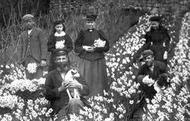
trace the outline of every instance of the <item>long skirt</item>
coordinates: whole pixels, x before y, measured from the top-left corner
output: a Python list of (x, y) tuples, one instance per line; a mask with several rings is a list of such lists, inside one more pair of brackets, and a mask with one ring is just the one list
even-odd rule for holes
[(95, 61), (91, 61), (83, 59), (80, 58), (79, 61), (78, 66), (81, 74), (84, 78), (87, 84), (88, 84), (89, 90), (90, 94), (89, 92), (89, 97), (92, 96), (99, 94), (101, 95), (103, 92), (103, 90), (107, 90), (108, 88), (108, 80), (107, 76), (106, 67), (105, 59), (103, 58), (104, 59), (99, 59)]

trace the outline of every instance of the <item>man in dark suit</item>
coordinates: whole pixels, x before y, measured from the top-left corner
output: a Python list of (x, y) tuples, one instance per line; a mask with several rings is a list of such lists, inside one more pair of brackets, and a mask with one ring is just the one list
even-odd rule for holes
[[(27, 15), (24, 15), (22, 19), (23, 19), (23, 29), (24, 27), (25, 31), (23, 31), (19, 37), (19, 45), (17, 54), (18, 60), (17, 58), (18, 62), (19, 63), (26, 67), (30, 63), (36, 63), (37, 65), (42, 67), (46, 65), (47, 47), (47, 38), (42, 30), (42, 29), (35, 27), (35, 25), (34, 16), (30, 14), (25, 14)], [(36, 73), (32, 75), (31, 76), (28, 72), (28, 78), (33, 79), (33, 78), (37, 78), (41, 76), (42, 76), (42, 72), (41, 68), (38, 68)]]
[[(139, 69), (137, 76), (137, 83), (138, 81), (141, 85), (140, 88), (145, 92), (146, 96), (150, 99), (152, 99), (156, 92), (155, 88), (154, 90), (154, 85), (155, 81), (156, 83), (158, 82), (160, 83), (159, 79), (161, 79), (162, 75), (166, 75), (167, 77), (167, 68), (166, 64), (160, 61), (154, 60), (153, 52), (150, 50), (147, 50), (143, 51), (142, 55), (140, 59), (140, 60), (144, 62), (144, 64), (142, 64), (142, 65)], [(166, 81), (168, 80), (164, 80)], [(168, 82), (164, 82), (166, 83)]]
[(160, 93), (162, 91), (161, 88), (168, 87), (169, 85), (168, 78), (167, 67), (165, 63), (163, 62), (154, 60), (153, 52), (150, 50), (146, 50), (141, 53), (140, 61), (143, 62), (143, 63), (139, 69), (138, 73), (136, 77), (136, 81), (141, 84), (140, 85), (139, 89), (142, 91), (142, 97), (140, 103), (138, 104), (137, 105), (131, 116), (131, 117), (135, 118), (133, 117), (139, 118), (141, 115), (142, 117), (143, 110), (142, 110), (145, 105), (146, 105), (146, 100), (144, 99), (148, 99), (152, 100), (156, 93)]
[[(89, 89), (86, 83), (82, 78), (81, 76), (78, 76), (76, 81), (68, 81), (72, 78), (69, 79), (67, 75), (71, 71), (69, 70), (73, 70), (70, 65), (68, 55), (65, 51), (61, 50), (57, 50), (54, 54), (55, 54), (55, 59), (56, 69), (49, 72), (46, 79), (45, 85), (46, 93), (46, 97), (50, 102), (50, 106), (53, 110), (52, 116), (56, 115), (57, 113), (58, 117), (58, 120), (61, 120), (63, 116), (68, 116), (68, 114), (72, 114), (73, 113), (78, 114), (80, 109), (85, 105), (87, 105), (87, 100), (83, 97), (86, 96), (89, 94)], [(79, 93), (79, 98), (72, 96), (70, 98), (70, 94), (72, 95), (76, 95), (73, 93), (68, 93), (68, 89), (70, 89), (71, 88), (76, 88)], [(76, 73), (78, 73), (78, 71), (75, 71), (73, 74)]]

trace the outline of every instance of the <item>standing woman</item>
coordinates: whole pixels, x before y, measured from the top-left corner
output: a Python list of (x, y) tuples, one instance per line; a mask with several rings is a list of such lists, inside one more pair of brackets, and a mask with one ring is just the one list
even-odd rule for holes
[(81, 75), (84, 77), (87, 82), (88, 86), (89, 86), (90, 92), (89, 96), (93, 96), (102, 93), (104, 89), (108, 90), (108, 82), (107, 78), (106, 65), (104, 53), (108, 51), (109, 49), (109, 43), (104, 34), (103, 31), (95, 29), (95, 20), (97, 16), (98, 15), (87, 15), (86, 25), (88, 29), (86, 30), (81, 30), (75, 42), (75, 52), (80, 54), (78, 55), (80, 58), (79, 63), (79, 67)]
[(53, 27), (53, 31), (49, 38), (47, 45), (48, 47), (48, 52), (50, 52), (51, 53), (50, 58), (49, 66), (48, 71), (49, 72), (55, 69), (55, 64), (53, 58), (54, 58), (54, 54), (55, 50), (59, 49), (62, 50), (66, 51), (68, 54), (73, 48), (72, 40), (69, 35), (65, 33), (65, 29), (64, 22), (63, 20), (57, 20), (59, 21), (55, 21)]

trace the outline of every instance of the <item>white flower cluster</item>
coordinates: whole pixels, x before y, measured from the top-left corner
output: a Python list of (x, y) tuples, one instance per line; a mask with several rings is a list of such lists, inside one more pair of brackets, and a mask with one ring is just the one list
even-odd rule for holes
[(65, 46), (65, 40), (60, 40), (62, 41), (56, 41), (55, 48), (58, 49), (63, 49)]
[[(40, 120), (44, 120), (45, 116), (46, 117), (48, 121), (48, 117), (50, 117), (50, 113), (52, 112), (52, 109), (47, 109), (47, 106), (49, 102), (44, 98), (46, 97), (42, 97), (41, 92), (38, 93), (39, 89), (41, 91), (42, 88), (45, 83), (45, 78), (36, 79), (30, 80), (26, 79), (26, 75), (23, 70), (24, 70), (24, 67), (16, 66), (12, 64), (11, 65), (7, 65), (5, 69), (6, 69), (7, 73), (0, 79), (4, 82), (0, 87), (0, 105), (1, 109), (7, 108), (11, 110), (11, 112), (5, 113), (0, 115), (0, 120), (3, 121), (14, 121), (16, 120), (23, 121)], [(20, 94), (16, 93), (21, 90), (23, 94), (27, 91), (34, 92), (34, 97), (30, 97), (32, 99), (26, 99), (27, 98), (26, 96), (24, 100), (23, 98)]]
[(28, 79), (19, 79), (14, 81), (6, 87), (13, 93), (17, 92), (18, 90), (22, 91), (29, 90), (31, 92), (33, 92), (37, 90), (38, 89), (38, 85), (37, 85)]
[(148, 76), (150, 75), (148, 75), (144, 77), (142, 81), (143, 83), (149, 85), (147, 86), (151, 86), (155, 83), (155, 79), (154, 81), (153, 79)]
[(5, 96), (0, 96), (0, 107), (4, 107), (2, 108), (9, 107), (7, 108), (13, 109), (17, 103), (17, 99), (18, 101), (17, 96), (13, 95), (7, 95)]
[(24, 72), (24, 67), (20, 66), (18, 67), (12, 64), (8, 65), (7, 66), (6, 64), (5, 69), (3, 65), (0, 66), (0, 71), (4, 72), (8, 72), (5, 74), (3, 76), (1, 72), (0, 77), (1, 75), (0, 82), (3, 86), (4, 85), (7, 83), (10, 83), (15, 80), (21, 78), (25, 78), (26, 76), (26, 74)]
[(36, 64), (38, 63), (29, 63), (26, 68), (29, 73), (36, 73), (38, 65)]
[(106, 41), (104, 41), (99, 38), (100, 39), (95, 40), (94, 43), (94, 47), (105, 47)]

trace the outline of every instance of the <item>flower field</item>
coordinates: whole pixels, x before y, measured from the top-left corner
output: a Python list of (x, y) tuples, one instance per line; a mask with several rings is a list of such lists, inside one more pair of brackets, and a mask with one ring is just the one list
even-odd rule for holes
[[(107, 69), (110, 85), (110, 89), (108, 92), (104, 92), (104, 96), (100, 96), (98, 95), (90, 98), (89, 101), (92, 108), (84, 107), (84, 110), (81, 110), (81, 115), (71, 115), (71, 121), (133, 121), (133, 119), (128, 119), (133, 111), (138, 105), (142, 97), (141, 92), (138, 88), (140, 84), (135, 82), (134, 81), (138, 68), (138, 63), (133, 63), (132, 60), (135, 53), (143, 44), (145, 40), (142, 35), (144, 35), (150, 28), (148, 20), (151, 16), (150, 15), (146, 15), (140, 18), (139, 23), (132, 28), (122, 37), (116, 43), (106, 55)], [(190, 38), (190, 13), (187, 13), (182, 20), (182, 27), (181, 27), (179, 40), (174, 49), (173, 47), (174, 54), (169, 61), (169, 66), (170, 80), (171, 84), (168, 88), (164, 90), (162, 94), (157, 93), (152, 100), (146, 100), (148, 104), (144, 109), (143, 116), (138, 120), (145, 121), (190, 121), (190, 107), (189, 103), (190, 99), (190, 83), (188, 82), (190, 75), (190, 60), (190, 50), (188, 41)], [(52, 110), (48, 108), (48, 101), (44, 97), (44, 88), (45, 78), (30, 80), (26, 79), (26, 76), (24, 72), (24, 68), (16, 65), (2, 65), (0, 69), (0, 121), (48, 121), (50, 118), (49, 114), (50, 114)], [(175, 25), (171, 22), (166, 26), (170, 33), (171, 39), (171, 43), (174, 43), (175, 33)], [(67, 119), (63, 119), (63, 121), (67, 121)]]

